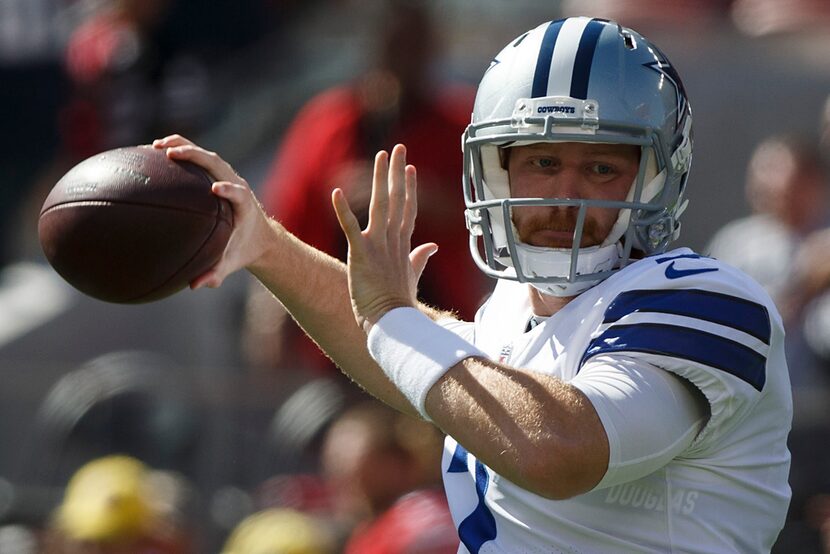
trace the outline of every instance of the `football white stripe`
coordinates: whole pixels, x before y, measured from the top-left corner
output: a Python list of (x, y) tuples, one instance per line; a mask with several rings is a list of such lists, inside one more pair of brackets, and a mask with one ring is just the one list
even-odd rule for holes
[(548, 81), (548, 96), (570, 96), (571, 83), (575, 59), (580, 39), (586, 27), (590, 22), (591, 18), (581, 17), (566, 20), (561, 29), (554, 48)]
[(770, 346), (753, 336), (735, 328), (695, 318), (671, 314), (647, 312), (634, 312), (613, 323), (602, 325), (595, 336), (598, 336), (614, 325), (656, 324), (671, 325), (690, 328), (716, 335), (733, 341), (753, 350), (765, 358), (769, 352)]

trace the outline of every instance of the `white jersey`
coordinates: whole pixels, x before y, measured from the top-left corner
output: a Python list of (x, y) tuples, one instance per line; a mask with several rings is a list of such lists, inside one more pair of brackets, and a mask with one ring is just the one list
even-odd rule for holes
[[(685, 248), (637, 261), (576, 298), (552, 317), (526, 332), (531, 314), (526, 285), (502, 280), (477, 315), (475, 323), (446, 325), (485, 352), (493, 360), (571, 381), (585, 363), (600, 356), (622, 356), (639, 359), (687, 379), (702, 392), (709, 404), (710, 416), (690, 445), (667, 464), (641, 478), (622, 483), (606, 476), (592, 491), (563, 501), (553, 501), (529, 492), (490, 470), (448, 436), (441, 468), (450, 505), (462, 542), (459, 552), (479, 554), (650, 552), (716, 553), (769, 551), (783, 525), (791, 494), (787, 481), (790, 457), (786, 445), (792, 414), (789, 380), (783, 349), (783, 326), (776, 309), (762, 288), (737, 270)], [(619, 447), (610, 435), (609, 475)]]

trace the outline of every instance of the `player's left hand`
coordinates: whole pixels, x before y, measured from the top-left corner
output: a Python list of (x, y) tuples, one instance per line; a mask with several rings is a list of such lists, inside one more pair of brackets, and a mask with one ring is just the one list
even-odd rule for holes
[(417, 210), (416, 185), (416, 171), (414, 166), (406, 164), (406, 148), (399, 144), (394, 147), (390, 156), (384, 151), (379, 152), (375, 158), (368, 224), (366, 230), (362, 230), (341, 189), (335, 189), (332, 194), (332, 200), (339, 223), (348, 241), (348, 280), (353, 309), (357, 323), (367, 332), (388, 311), (397, 307), (417, 307), (417, 284), (429, 257), (438, 250), (437, 243), (425, 243), (410, 251)]

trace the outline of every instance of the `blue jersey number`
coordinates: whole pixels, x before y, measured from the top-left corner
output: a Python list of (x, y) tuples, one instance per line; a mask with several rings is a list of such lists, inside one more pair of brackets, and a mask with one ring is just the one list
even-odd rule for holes
[[(480, 461), (476, 460), (475, 465), (475, 485), (478, 502), (473, 512), (460, 523), (458, 531), (461, 541), (471, 554), (477, 554), (484, 543), (495, 538), (497, 533), (495, 519), (493, 515), (487, 507), (484, 498), (489, 482), (489, 476), (485, 467)], [(449, 473), (464, 473), (468, 471), (467, 462), (468, 452), (458, 443), (447, 471)]]

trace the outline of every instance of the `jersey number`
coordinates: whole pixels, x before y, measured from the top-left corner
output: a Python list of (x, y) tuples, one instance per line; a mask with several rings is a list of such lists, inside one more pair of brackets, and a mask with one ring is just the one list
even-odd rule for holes
[[(460, 523), (458, 530), (460, 540), (471, 554), (477, 554), (484, 543), (495, 538), (497, 533), (494, 516), (486, 506), (484, 498), (489, 482), (489, 476), (483, 463), (475, 460), (475, 486), (478, 502), (473, 512)], [(468, 469), (468, 452), (458, 443), (447, 471), (449, 473), (466, 473)]]

